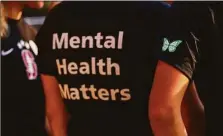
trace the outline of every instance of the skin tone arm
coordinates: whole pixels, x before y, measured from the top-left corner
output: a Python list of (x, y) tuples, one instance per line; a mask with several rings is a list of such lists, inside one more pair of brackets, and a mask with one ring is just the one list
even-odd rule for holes
[(48, 7), (49, 12), (51, 9), (52, 9), (62, 1), (51, 1)]
[(67, 133), (67, 115), (63, 101), (61, 97), (60, 91), (59, 89), (57, 80), (54, 77), (45, 75), (41, 75), (41, 77), (44, 89), (46, 100), (46, 106), (47, 118), (49, 123), (50, 133), (53, 136), (67, 136), (66, 131)]
[(182, 104), (181, 110), (184, 122), (189, 135), (190, 136), (204, 136), (205, 134), (205, 120), (204, 107), (198, 95), (195, 84), (193, 81), (189, 86), (187, 90), (183, 99)]
[(155, 74), (154, 81), (150, 96), (149, 103), (149, 117), (152, 129), (155, 136), (187, 136), (187, 133), (182, 119), (181, 112), (181, 103), (189, 82), (189, 79), (179, 71), (166, 63), (159, 60)]
[(17, 20), (21, 19), (22, 13), (23, 5), (22, 5), (17, 2), (3, 2), (4, 6), (5, 13), (7, 17)]
[[(49, 136), (52, 136), (52, 132), (48, 119), (46, 115), (45, 120), (45, 127), (47, 132)], [(47, 113), (46, 112), (46, 114), (47, 114)]]

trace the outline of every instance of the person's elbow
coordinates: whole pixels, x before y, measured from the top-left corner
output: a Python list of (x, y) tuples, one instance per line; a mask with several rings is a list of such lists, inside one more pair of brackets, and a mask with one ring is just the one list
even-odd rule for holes
[[(158, 104), (154, 103), (150, 103), (149, 110), (149, 118), (151, 122), (152, 123), (156, 123), (161, 124), (159, 123), (166, 124), (168, 122), (172, 122), (177, 113), (176, 107), (173, 105), (172, 105), (169, 103)], [(163, 122), (165, 123), (162, 123)]]
[(149, 117), (151, 121), (164, 121), (176, 119), (176, 117), (180, 116), (180, 110), (182, 99), (189, 82), (188, 78), (184, 75), (178, 70), (168, 64), (164, 62), (159, 62), (156, 69), (153, 85), (151, 91), (149, 98)]
[(58, 83), (55, 77), (46, 75), (44, 75), (42, 73), (41, 78), (43, 83), (44, 93), (45, 91), (46, 103), (46, 113), (49, 120), (49, 121), (57, 119), (58, 117), (65, 116), (66, 112), (65, 110), (65, 106), (62, 99), (58, 85)]

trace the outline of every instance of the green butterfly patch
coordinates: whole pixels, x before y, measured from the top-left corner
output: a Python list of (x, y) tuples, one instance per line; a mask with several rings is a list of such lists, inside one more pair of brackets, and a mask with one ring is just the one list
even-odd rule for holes
[(163, 42), (162, 51), (164, 51), (175, 52), (177, 47), (183, 42), (181, 40), (177, 40), (170, 43), (167, 38), (164, 38)]

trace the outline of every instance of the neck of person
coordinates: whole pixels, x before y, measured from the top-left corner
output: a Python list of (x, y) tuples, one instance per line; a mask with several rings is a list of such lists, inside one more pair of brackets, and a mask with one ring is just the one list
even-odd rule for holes
[(23, 6), (22, 6), (19, 4), (12, 4), (12, 3), (9, 5), (3, 5), (5, 6), (4, 9), (5, 7), (6, 16), (11, 19), (18, 20), (20, 20), (22, 16), (22, 14)]

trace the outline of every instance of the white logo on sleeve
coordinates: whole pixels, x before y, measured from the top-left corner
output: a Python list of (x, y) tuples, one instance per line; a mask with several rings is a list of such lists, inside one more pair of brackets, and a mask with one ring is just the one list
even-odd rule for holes
[(6, 51), (2, 50), (1, 53), (2, 56), (6, 56), (12, 53), (14, 49), (12, 48)]
[(27, 76), (29, 80), (34, 80), (36, 79), (38, 74), (37, 70), (37, 66), (35, 62), (35, 59), (32, 53), (30, 53), (32, 52), (26, 49), (24, 49), (23, 51), (22, 49), (21, 55), (26, 68), (26, 70)]
[(170, 43), (167, 38), (164, 38), (163, 41), (162, 51), (164, 51), (175, 52), (177, 48), (182, 42), (181, 40), (177, 40)]
[[(26, 70), (27, 76), (29, 80), (35, 80), (37, 78), (38, 74), (37, 65), (35, 61), (35, 58), (33, 54), (34, 53), (36, 55), (38, 55), (38, 49), (35, 43), (31, 40), (27, 42), (26, 42), (22, 40), (20, 40), (17, 45), (19, 49), (23, 50), (21, 52), (22, 59), (26, 68)], [(30, 50), (30, 48), (33, 52), (33, 53)]]
[(26, 42), (22, 40), (20, 40), (17, 45), (19, 49), (22, 49), (24, 46), (26, 49), (30, 49), (31, 47), (31, 49), (35, 55), (38, 55), (38, 48), (36, 44), (35, 43), (35, 42), (31, 41), (33, 40), (29, 40), (28, 42)]

